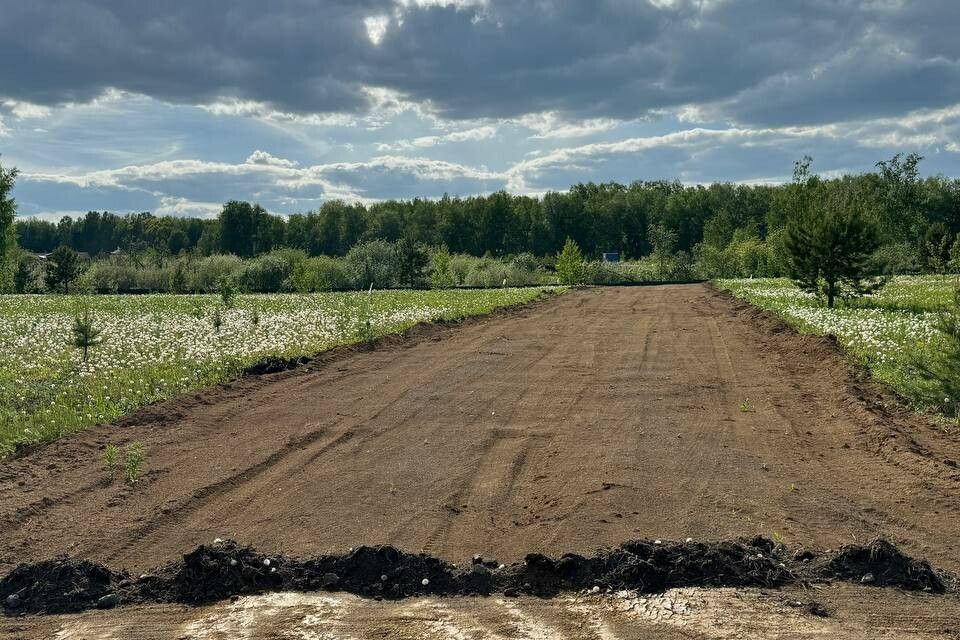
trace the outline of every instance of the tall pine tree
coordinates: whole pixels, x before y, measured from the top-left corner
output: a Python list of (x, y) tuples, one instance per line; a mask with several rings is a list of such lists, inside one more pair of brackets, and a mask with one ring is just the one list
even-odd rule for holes
[(15, 202), (10, 196), (17, 174), (17, 169), (6, 170), (0, 164), (0, 293), (7, 293), (13, 290), (13, 275), (15, 267), (14, 257), (16, 242), (14, 223), (16, 209)]

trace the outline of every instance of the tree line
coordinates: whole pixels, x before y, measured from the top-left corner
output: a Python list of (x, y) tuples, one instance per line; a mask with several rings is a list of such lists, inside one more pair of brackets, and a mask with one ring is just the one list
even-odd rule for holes
[[(749, 185), (726, 183), (693, 186), (667, 181), (639, 181), (626, 185), (613, 182), (576, 184), (565, 192), (551, 192), (539, 198), (499, 192), (483, 196), (385, 201), (369, 205), (331, 200), (312, 212), (284, 217), (271, 215), (259, 205), (236, 201), (227, 201), (217, 219), (157, 217), (147, 213), (124, 215), (93, 211), (77, 219), (66, 217), (55, 223), (36, 219), (17, 220), (15, 233), (20, 246), (32, 252), (49, 252), (62, 244), (94, 256), (116, 250), (152, 249), (175, 255), (185, 251), (202, 254), (227, 253), (248, 257), (283, 247), (301, 249), (309, 255), (343, 256), (358, 242), (377, 239), (394, 242), (402, 238), (429, 246), (445, 246), (453, 253), (502, 256), (527, 252), (540, 256), (556, 254), (570, 237), (589, 258), (615, 251), (625, 258), (639, 258), (652, 252), (651, 227), (664, 229), (675, 235), (675, 249), (692, 253), (699, 243), (725, 247), (735, 236), (764, 239), (782, 229), (799, 212), (798, 192), (809, 187), (795, 182), (779, 185)], [(824, 180), (811, 176), (817, 187), (810, 195), (823, 201), (840, 193), (877, 222), (884, 244), (909, 244), (920, 260), (932, 253), (946, 255), (960, 227), (960, 180), (941, 177), (919, 178), (917, 155), (899, 156), (878, 163), (875, 172)]]
[(9, 196), (16, 174), (13, 169), (0, 172), (0, 256), (7, 264), (0, 285), (9, 290), (16, 265), (11, 264), (14, 242), (28, 252), (45, 254), (63, 246), (96, 258), (118, 251), (161, 266), (168, 257), (231, 255), (244, 259), (292, 248), (309, 257), (344, 257), (355, 247), (373, 242), (440, 248), (454, 254), (501, 259), (533, 255), (551, 269), (553, 257), (572, 239), (587, 260), (595, 260), (604, 252), (619, 252), (621, 259), (654, 261), (660, 274), (696, 272), (701, 277), (794, 275), (802, 265), (789, 257), (805, 242), (799, 231), (812, 231), (827, 218), (840, 224), (839, 212), (865, 227), (860, 235), (861, 272), (943, 272), (960, 265), (960, 180), (939, 176), (920, 178), (920, 155), (899, 155), (877, 163), (874, 171), (826, 179), (814, 175), (809, 157), (796, 163), (793, 181), (779, 185), (748, 185), (729, 183), (690, 186), (674, 181), (639, 181), (626, 185), (613, 182), (576, 184), (565, 192), (550, 192), (539, 198), (501, 192), (480, 196), (386, 201), (368, 205), (338, 201), (325, 202), (317, 211), (283, 217), (269, 214), (261, 205), (238, 201), (226, 202), (216, 219), (160, 217), (147, 213), (125, 215), (97, 212), (53, 222), (29, 218), (14, 221), (14, 205)]

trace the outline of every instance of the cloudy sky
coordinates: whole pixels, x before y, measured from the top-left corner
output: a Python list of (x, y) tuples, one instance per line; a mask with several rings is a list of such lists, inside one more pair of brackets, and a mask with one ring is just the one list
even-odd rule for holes
[(58, 216), (92, 209), (211, 216), (227, 198), (258, 201), (275, 213), (312, 210), (328, 199), (363, 200), (485, 193), (501, 189), (534, 194), (584, 181), (674, 178), (690, 183), (722, 181), (762, 182), (786, 180), (795, 159), (809, 153), (821, 174), (864, 170), (900, 151), (922, 153), (924, 173), (960, 174), (960, 3), (955, 0), (332, 0), (28, 0), (0, 0), (0, 163), (22, 170), (15, 192), (21, 215)]

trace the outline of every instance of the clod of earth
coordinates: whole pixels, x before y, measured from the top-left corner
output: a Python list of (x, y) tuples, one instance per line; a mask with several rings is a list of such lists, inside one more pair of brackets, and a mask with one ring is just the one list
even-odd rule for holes
[(748, 540), (709, 542), (670, 542), (637, 540), (601, 550), (588, 557), (570, 553), (554, 559), (538, 553), (528, 554), (523, 562), (499, 566), (492, 560), (473, 561), (463, 569), (425, 554), (408, 554), (391, 546), (359, 547), (344, 555), (322, 555), (303, 560), (273, 554), (268, 556), (230, 540), (199, 547), (177, 560), (136, 578), (94, 562), (63, 556), (37, 563), (20, 565), (0, 581), (0, 598), (8, 614), (74, 612), (92, 608), (110, 608), (119, 604), (171, 602), (198, 604), (249, 594), (277, 591), (337, 590), (375, 598), (395, 599), (419, 595), (486, 595), (497, 592), (507, 595), (528, 594), (546, 597), (565, 591), (616, 589), (656, 592), (675, 587), (778, 587), (800, 579), (809, 580), (837, 579), (859, 582), (866, 573), (874, 573), (874, 584), (942, 592), (945, 584), (928, 563), (910, 558), (886, 541), (878, 540), (866, 546), (852, 546), (818, 556), (806, 551), (801, 565), (770, 539), (758, 537)]
[(895, 546), (884, 540), (877, 540), (865, 546), (851, 545), (842, 547), (838, 552), (830, 557), (821, 569), (821, 575), (832, 575), (839, 579), (881, 586), (894, 586), (910, 590), (920, 590), (936, 592), (943, 592), (945, 588), (943, 581), (926, 561), (913, 559), (905, 555)]

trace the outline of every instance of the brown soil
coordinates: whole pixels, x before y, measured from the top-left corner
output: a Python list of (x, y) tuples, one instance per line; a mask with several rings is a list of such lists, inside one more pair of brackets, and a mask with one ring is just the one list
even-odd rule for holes
[[(419, 330), (370, 352), (339, 351), (292, 371), (249, 377), (227, 386), (147, 408), (117, 425), (101, 426), (2, 463), (0, 474), (0, 575), (17, 564), (67, 553), (139, 572), (222, 536), (270, 550), (303, 556), (381, 542), (463, 563), (476, 552), (509, 563), (532, 553), (586, 552), (634, 538), (719, 539), (758, 534), (781, 537), (791, 547), (828, 548), (881, 536), (951, 572), (960, 570), (960, 468), (960, 434), (898, 409), (892, 397), (852, 368), (828, 339), (796, 335), (777, 321), (704, 285), (587, 289), (485, 320)], [(101, 465), (104, 445), (141, 441), (147, 449), (146, 475), (133, 487), (107, 482)]]

